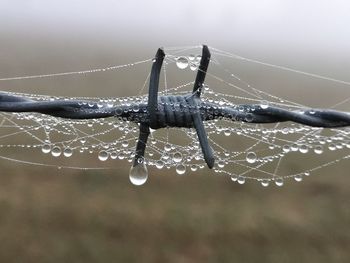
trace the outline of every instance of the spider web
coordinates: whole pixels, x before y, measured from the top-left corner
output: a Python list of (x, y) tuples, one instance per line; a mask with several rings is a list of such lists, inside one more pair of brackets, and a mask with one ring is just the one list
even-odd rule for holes
[[(298, 181), (311, 174), (316, 174), (320, 170), (350, 158), (350, 128), (332, 129), (315, 128), (289, 122), (272, 124), (259, 124), (221, 119), (206, 122), (205, 126), (210, 143), (215, 153), (216, 162), (213, 172), (226, 176), (241, 184), (249, 180), (256, 180), (266, 187), (272, 182), (279, 186), (283, 185), (284, 179), (293, 178)], [(137, 124), (115, 118), (110, 118), (87, 120), (73, 120), (53, 117), (36, 113), (0, 113), (0, 158), (26, 164), (75, 169), (116, 169), (123, 162), (133, 162), (139, 129)], [(284, 88), (279, 90), (262, 87), (250, 80), (249, 71), (253, 68), (257, 72), (268, 74), (278, 70), (279, 74), (289, 74), (290, 78), (299, 76), (318, 83), (333, 83), (336, 88), (341, 89), (350, 85), (348, 82), (267, 63), (247, 58), (211, 47), (212, 56), (202, 96), (203, 101), (214, 102), (222, 106), (233, 107), (239, 104), (258, 104), (262, 107), (276, 106), (294, 110), (306, 110), (305, 98), (283, 98)], [(190, 171), (195, 172), (206, 168), (195, 130), (184, 128), (167, 128), (151, 132), (145, 155), (145, 163), (158, 169), (174, 169), (179, 176)], [(171, 94), (177, 95), (190, 93), (200, 60), (201, 46), (167, 48), (162, 77), (160, 95)], [(135, 96), (113, 98), (87, 97), (66, 97), (8, 92), (10, 94), (27, 97), (38, 101), (59, 100), (85, 100), (100, 107), (113, 107), (119, 105), (134, 105), (147, 102), (147, 98), (149, 73)], [(146, 70), (151, 68), (152, 58), (127, 64), (81, 71), (3, 78), (0, 81), (12, 81), (30, 79), (66, 77), (73, 75), (85, 75), (110, 71), (127, 70), (142, 67)], [(350, 98), (347, 94), (328, 107), (349, 111)], [(88, 165), (74, 166), (68, 161), (80, 154), (84, 159), (89, 160)], [(242, 68), (247, 70), (241, 73), (237, 73)]]

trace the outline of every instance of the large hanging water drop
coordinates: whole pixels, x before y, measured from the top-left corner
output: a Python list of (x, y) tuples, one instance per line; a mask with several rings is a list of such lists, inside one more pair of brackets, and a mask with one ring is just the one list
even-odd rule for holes
[(142, 185), (147, 181), (148, 177), (148, 171), (146, 166), (144, 162), (142, 161), (136, 163), (136, 165), (131, 167), (129, 174), (129, 176), (130, 182), (134, 185), (138, 185), (136, 186)]
[(188, 64), (188, 59), (185, 57), (179, 57), (178, 59), (177, 57), (176, 64), (179, 69), (184, 69), (188, 67), (189, 63)]

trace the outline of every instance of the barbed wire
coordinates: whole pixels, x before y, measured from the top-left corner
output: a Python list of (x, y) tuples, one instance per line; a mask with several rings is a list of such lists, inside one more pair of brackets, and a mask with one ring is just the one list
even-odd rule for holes
[(69, 119), (92, 119), (114, 117), (140, 124), (140, 131), (133, 164), (138, 173), (147, 171), (143, 162), (148, 137), (151, 129), (158, 129), (167, 127), (190, 128), (195, 128), (204, 158), (209, 168), (213, 168), (215, 160), (213, 151), (209, 144), (203, 122), (222, 118), (234, 121), (239, 121), (249, 123), (276, 123), (289, 121), (313, 127), (334, 128), (346, 127), (350, 126), (350, 113), (327, 109), (301, 109), (295, 110), (269, 105), (266, 101), (259, 104), (252, 104), (228, 105), (202, 100), (201, 95), (210, 60), (210, 52), (208, 47), (203, 45), (202, 54), (192, 92), (188, 94), (159, 96), (158, 90), (160, 73), (165, 55), (164, 50), (159, 48), (154, 59), (149, 80), (149, 89), (148, 100), (145, 99), (138, 103), (117, 106), (98, 103), (94, 101), (80, 100), (73, 99), (40, 101), (23, 96), (19, 96), (4, 92), (0, 93), (0, 111), (7, 112), (34, 112)]

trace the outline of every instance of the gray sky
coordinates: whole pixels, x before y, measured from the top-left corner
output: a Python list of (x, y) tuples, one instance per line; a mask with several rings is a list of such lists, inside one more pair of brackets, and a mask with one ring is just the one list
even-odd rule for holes
[(126, 44), (135, 42), (140, 45), (157, 43), (164, 46), (187, 45), (206, 43), (213, 46), (223, 47), (230, 46), (257, 46), (261, 48), (280, 48), (284, 50), (287, 48), (336, 53), (349, 49), (350, 43), (350, 2), (345, 0), (284, 0), (262, 0), (258, 1), (242, 0), (221, 0), (217, 1), (195, 0), (191, 1), (185, 0), (170, 1), (160, 0), (137, 1), (89, 0), (0, 0), (1, 6), (0, 13), (1, 31), (7, 30), (32, 34), (46, 34), (54, 36), (72, 34), (82, 36), (111, 39)]

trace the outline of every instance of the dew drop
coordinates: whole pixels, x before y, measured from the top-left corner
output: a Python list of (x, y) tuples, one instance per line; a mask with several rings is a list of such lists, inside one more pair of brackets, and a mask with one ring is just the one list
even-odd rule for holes
[(168, 152), (171, 151), (171, 147), (172, 149), (171, 144), (167, 144), (164, 146), (164, 150)]
[(323, 152), (323, 146), (321, 145), (317, 145), (319, 146), (315, 146), (314, 151), (316, 154), (322, 154)]
[(191, 171), (195, 171), (193, 172), (197, 171), (198, 167), (196, 164), (192, 164), (191, 167)]
[(195, 55), (191, 54), (188, 56), (188, 58), (191, 62), (192, 61), (195, 59)]
[(58, 146), (54, 146), (56, 147), (53, 147), (51, 152), (52, 156), (57, 157), (59, 157), (61, 154), (61, 148)]
[(137, 164), (136, 165), (131, 167), (129, 174), (129, 178), (131, 183), (138, 186), (142, 185), (147, 181), (148, 177), (148, 171), (146, 166), (144, 162), (142, 160), (141, 162), (137, 162)]
[(68, 147), (64, 149), (63, 153), (66, 158), (67, 156), (67, 158), (72, 156), (73, 152), (73, 150), (69, 147)]
[(190, 63), (190, 68), (193, 72), (194, 71), (197, 69), (197, 64), (193, 63)]
[(181, 153), (179, 152), (175, 152), (173, 156), (173, 161), (177, 163), (180, 163), (182, 161), (183, 157)]
[(241, 176), (240, 175), (237, 179), (237, 182), (240, 184), (244, 184), (245, 182), (245, 177)]
[(231, 180), (235, 182), (237, 181), (238, 177), (237, 175), (231, 175)]
[(301, 174), (297, 174), (299, 175), (294, 176), (294, 180), (298, 182), (300, 182), (304, 179), (303, 178)]
[(42, 149), (42, 152), (46, 154), (50, 152), (51, 150), (51, 146), (49, 144), (45, 144), (44, 146), (43, 144), (41, 151)]
[(157, 169), (162, 169), (164, 166), (164, 162), (162, 160), (158, 160), (155, 165)]
[(178, 164), (176, 167), (176, 172), (178, 175), (182, 175), (185, 174), (186, 170), (186, 166), (182, 164)]
[(294, 144), (291, 145), (291, 151), (295, 152), (298, 151), (299, 147), (298, 145), (294, 143)]
[(231, 134), (231, 130), (229, 129), (225, 129), (224, 134), (226, 136), (230, 136)]
[(111, 159), (117, 159), (118, 155), (117, 152), (113, 151), (113, 153), (112, 151), (110, 155)]
[(109, 155), (107, 151), (102, 150), (102, 151), (99, 152), (98, 157), (100, 161), (105, 161), (107, 160)]
[(269, 180), (265, 179), (261, 180), (261, 184), (264, 188), (265, 187), (269, 186)]
[(189, 63), (188, 64), (188, 59), (185, 57), (178, 57), (176, 61), (176, 64), (179, 69), (185, 69), (187, 68)]
[(290, 152), (290, 146), (288, 145), (284, 145), (282, 149), (284, 150), (282, 151), (286, 153)]
[(275, 184), (278, 186), (283, 186), (284, 182), (282, 178), (276, 178), (275, 180)]
[(332, 144), (329, 144), (328, 149), (332, 151), (336, 150), (336, 145), (334, 143), (330, 143)]
[(260, 104), (260, 108), (262, 109), (266, 109), (270, 106), (269, 105), (268, 101), (261, 101)]
[(247, 162), (252, 164), (256, 162), (257, 158), (256, 154), (253, 152), (248, 152), (246, 156), (246, 160)]
[(253, 114), (249, 113), (247, 115), (246, 113), (245, 120), (247, 122), (252, 122), (254, 118)]
[(309, 149), (307, 145), (301, 145), (299, 148), (299, 150), (300, 152), (305, 154), (306, 153), (310, 150)]
[(124, 140), (122, 143), (122, 147), (124, 147), (124, 148), (128, 147), (129, 144), (128, 141)]
[(225, 166), (225, 162), (223, 160), (219, 160), (217, 163), (217, 165), (219, 168), (223, 168)]

